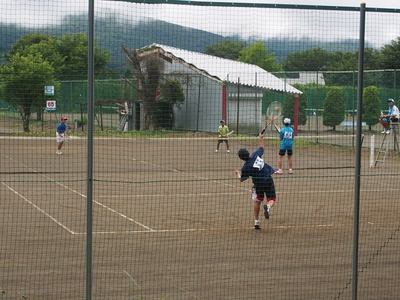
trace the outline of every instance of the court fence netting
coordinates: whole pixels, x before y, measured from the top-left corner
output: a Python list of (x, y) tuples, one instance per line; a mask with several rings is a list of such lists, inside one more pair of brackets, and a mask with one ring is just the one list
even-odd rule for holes
[[(388, 98), (399, 101), (400, 81), (398, 61), (400, 17), (398, 9), (294, 5), (229, 2), (135, 0), (129, 1), (1, 1), (0, 116), (0, 259), (0, 299), (59, 300), (88, 299), (399, 299), (400, 224), (398, 123), (392, 122), (387, 135), (379, 121), (380, 115), (389, 112)], [(294, 137), (291, 175), (287, 152), (282, 158), (282, 174), (273, 174), (277, 199), (267, 220), (264, 215), (263, 201), (259, 217), (261, 229), (255, 230), (251, 179), (240, 182), (235, 173), (244, 163), (236, 153), (244, 147), (251, 153), (264, 144), (263, 161), (279, 170), (280, 132), (284, 118), (289, 118)], [(267, 122), (264, 112), (275, 100), (282, 104), (282, 115), (265, 131), (263, 143), (258, 135)], [(363, 11), (366, 15), (363, 84), (359, 83), (360, 22)], [(62, 143), (55, 136), (64, 115), (68, 135)], [(217, 133), (222, 119), (231, 134), (226, 139)], [(362, 93), (362, 117), (358, 110)]]

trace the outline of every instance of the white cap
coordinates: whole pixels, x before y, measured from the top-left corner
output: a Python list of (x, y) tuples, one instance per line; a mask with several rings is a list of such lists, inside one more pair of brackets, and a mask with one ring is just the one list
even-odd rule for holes
[(286, 118), (283, 120), (284, 124), (285, 124), (289, 125), (291, 122), (292, 121), (288, 118)]

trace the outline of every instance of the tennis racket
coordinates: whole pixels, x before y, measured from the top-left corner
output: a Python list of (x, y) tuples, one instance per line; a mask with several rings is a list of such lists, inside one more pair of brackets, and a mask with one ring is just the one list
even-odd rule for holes
[(222, 137), (224, 136), (219, 135), (218, 137), (221, 139), (227, 139), (229, 136), (230, 135), (234, 132), (233, 130), (229, 132), (225, 135), (227, 136)]
[(78, 137), (73, 135), (69, 135), (65, 137), (65, 141), (68, 143), (71, 139), (77, 139)]
[(262, 131), (261, 130), (261, 134), (263, 134), (269, 125), (273, 124), (275, 128), (278, 132), (280, 131), (279, 127), (275, 124), (274, 125), (274, 121), (280, 117), (282, 113), (282, 104), (278, 101), (273, 101), (268, 107), (266, 113), (266, 124)]

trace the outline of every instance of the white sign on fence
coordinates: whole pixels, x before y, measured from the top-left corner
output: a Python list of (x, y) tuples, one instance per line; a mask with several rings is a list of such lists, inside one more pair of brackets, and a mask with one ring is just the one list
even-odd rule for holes
[(55, 111), (56, 109), (56, 101), (52, 100), (50, 101), (46, 101), (46, 110), (49, 111)]

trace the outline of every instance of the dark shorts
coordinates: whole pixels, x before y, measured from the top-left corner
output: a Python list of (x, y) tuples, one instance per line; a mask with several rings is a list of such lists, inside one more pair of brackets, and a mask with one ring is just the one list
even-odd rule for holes
[(287, 150), (287, 154), (288, 156), (292, 156), (293, 154), (293, 149), (285, 150), (281, 150), (280, 148), (279, 152), (279, 156), (284, 156)]
[(264, 195), (266, 196), (267, 200), (268, 201), (272, 200), (275, 201), (276, 197), (275, 186), (272, 177), (270, 177), (262, 184), (258, 184), (254, 186), (256, 191), (257, 196), (257, 200), (261, 202), (264, 200)]
[(397, 118), (383, 118), (383, 120), (387, 123), (392, 123), (390, 122), (394, 123), (397, 123), (399, 119)]
[(228, 143), (228, 138), (221, 138), (223, 139), (219, 139), (218, 142), (222, 143), (223, 142)]

